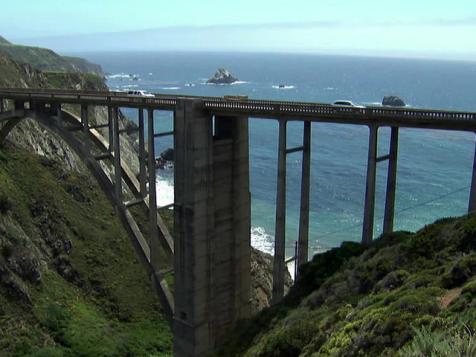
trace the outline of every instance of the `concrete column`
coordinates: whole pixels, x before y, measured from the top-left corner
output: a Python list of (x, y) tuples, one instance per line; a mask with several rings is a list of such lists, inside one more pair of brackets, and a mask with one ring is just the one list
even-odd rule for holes
[(473, 213), (476, 209), (476, 146), (475, 148), (475, 152), (474, 156), (473, 169), (471, 186), (470, 193), (468, 208), (468, 213)]
[(365, 199), (364, 216), (362, 236), (362, 244), (368, 244), (372, 241), (373, 237), (374, 218), (375, 198), (376, 176), (376, 163), (378, 131), (378, 127), (375, 125), (369, 125), (369, 141), (368, 156), (367, 177)]
[(175, 303), (174, 330), (174, 356), (198, 356), (207, 355), (213, 348), (214, 344), (211, 328), (211, 261), (210, 250), (214, 224), (212, 152), (212, 117), (204, 110), (201, 100), (178, 100), (174, 118), (174, 157), (175, 161), (174, 208), (175, 231), (174, 246), (175, 257), (174, 262), (175, 280), (174, 297)]
[(139, 171), (140, 191), (141, 197), (145, 197), (147, 194), (146, 184), (147, 178), (146, 166), (145, 143), (145, 137), (144, 114), (144, 109), (140, 108), (138, 111), (139, 135)]
[(83, 131), (87, 136), (89, 132), (89, 123), (88, 110), (88, 106), (86, 105), (81, 105), (81, 122), (83, 126)]
[(284, 275), (286, 267), (285, 262), (285, 247), (286, 239), (285, 235), (286, 217), (286, 153), (287, 141), (286, 132), (287, 122), (281, 119), (279, 122), (279, 134), (278, 157), (277, 195), (276, 204), (275, 240), (273, 267), (273, 278), (272, 303), (275, 304), (281, 301), (284, 295)]
[(250, 311), (250, 265), (251, 245), (250, 238), (251, 222), (249, 176), (248, 118), (237, 116), (215, 116), (215, 134), (213, 140), (213, 189), (215, 234), (212, 235), (212, 262), (211, 266), (212, 286), (212, 322), (211, 326), (215, 345), (220, 345), (225, 334), (231, 329), (238, 319), (249, 317)]
[(114, 185), (116, 202), (118, 206), (122, 206), (123, 202), (122, 195), (122, 170), (121, 166), (120, 143), (119, 122), (118, 115), (118, 111), (119, 111), (117, 107), (113, 107), (112, 110), (113, 121), (112, 124), (113, 137), (114, 157)]
[(308, 261), (309, 216), (310, 202), (310, 177), (311, 155), (311, 122), (305, 120), (304, 124), (303, 143), (302, 172), (301, 183), (301, 198), (300, 215), (299, 230), (296, 269), (297, 275), (300, 273), (298, 268)]
[(108, 149), (109, 152), (112, 152), (113, 148), (113, 127), (112, 129), (113, 123), (113, 108), (110, 106), (108, 106)]
[(398, 145), (399, 127), (391, 127), (391, 133), (389, 157), (387, 180), (385, 211), (383, 229), (383, 233), (389, 233), (393, 231), (394, 227), (394, 217), (395, 205), (396, 191), (397, 169), (398, 149)]
[(148, 161), (147, 159), (148, 167), (148, 178), (149, 186), (148, 184), (149, 204), (149, 227), (150, 239), (151, 261), (152, 266), (157, 272), (159, 269), (160, 263), (160, 246), (158, 234), (157, 219), (156, 181), (155, 158), (154, 118), (154, 109), (148, 109), (148, 114), (147, 118), (148, 122)]
[(212, 116), (204, 108), (201, 99), (183, 99), (178, 101), (174, 117), (175, 177), (175, 237), (174, 241), (175, 261), (175, 291), (174, 356), (207, 356), (222, 342), (222, 338), (238, 319), (249, 317), (250, 261), (250, 203), (249, 180), (248, 127), (247, 117), (215, 117), (215, 136), (213, 136)]
[(81, 121), (84, 135), (85, 135), (84, 145), (90, 150), (89, 145), (88, 139), (89, 133), (89, 123), (88, 106), (86, 105), (81, 105), (81, 110), (80, 108), (81, 114)]

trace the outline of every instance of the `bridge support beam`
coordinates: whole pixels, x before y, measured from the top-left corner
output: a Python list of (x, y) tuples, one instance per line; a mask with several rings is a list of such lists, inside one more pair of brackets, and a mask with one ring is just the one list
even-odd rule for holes
[(276, 208), (275, 239), (273, 267), (273, 279), (272, 300), (272, 304), (275, 304), (281, 301), (284, 295), (284, 275), (286, 267), (285, 260), (285, 249), (286, 205), (286, 150), (287, 146), (286, 142), (287, 130), (287, 123), (285, 120), (281, 119), (279, 123), (278, 165), (277, 188)]
[(123, 205), (122, 192), (122, 173), (121, 162), (120, 143), (119, 120), (119, 111), (117, 107), (113, 107), (112, 110), (113, 119), (112, 126), (113, 136), (114, 158), (114, 181), (115, 197), (118, 205)]
[[(89, 124), (89, 119), (88, 106), (84, 104), (82, 104), (80, 109), (81, 119), (82, 128), (83, 132), (87, 139), (89, 136), (89, 129), (90, 131)], [(85, 140), (85, 145), (89, 150), (89, 145), (88, 140)]]
[(148, 188), (149, 210), (149, 230), (150, 240), (151, 260), (151, 264), (155, 272), (159, 273), (160, 261), (160, 247), (158, 233), (159, 235), (157, 224), (157, 209), (156, 186), (155, 152), (154, 123), (154, 109), (147, 109), (148, 133), (148, 161), (147, 159), (148, 167), (148, 181), (149, 183)]
[(108, 130), (108, 151), (111, 152), (113, 151), (113, 132), (112, 128), (113, 124), (113, 108), (112, 106), (108, 106), (108, 126), (107, 124)]
[(476, 209), (476, 144), (475, 146), (475, 151), (473, 164), (472, 179), (470, 193), (468, 208), (468, 213), (473, 213)]
[(364, 215), (362, 237), (362, 244), (368, 244), (373, 240), (373, 236), (375, 203), (376, 176), (378, 133), (378, 127), (375, 125), (369, 125), (369, 139), (368, 156), (367, 175), (365, 199)]
[(398, 148), (399, 127), (392, 127), (391, 131), (389, 158), (387, 180), (385, 208), (383, 229), (383, 233), (389, 233), (393, 232), (394, 228), (394, 218), (395, 206), (396, 190), (397, 170)]
[(144, 113), (144, 109), (140, 108), (138, 111), (139, 140), (139, 171), (140, 193), (141, 198), (145, 198), (147, 194), (146, 183), (147, 178), (146, 177), (147, 173), (146, 172), (146, 166), (145, 143), (145, 136)]
[(308, 261), (308, 254), (309, 245), (308, 241), (309, 233), (309, 220), (310, 198), (310, 176), (311, 154), (311, 121), (304, 121), (303, 144), (302, 168), (301, 185), (300, 215), (298, 243), (297, 256), (297, 268), (296, 270), (299, 278), (299, 267)]
[(249, 179), (248, 122), (246, 117), (215, 117), (215, 135), (211, 116), (204, 108), (201, 100), (182, 99), (177, 102), (174, 121), (175, 171), (175, 289), (174, 356), (206, 356), (221, 343), (224, 335), (238, 319), (248, 317), (250, 312), (250, 202)]

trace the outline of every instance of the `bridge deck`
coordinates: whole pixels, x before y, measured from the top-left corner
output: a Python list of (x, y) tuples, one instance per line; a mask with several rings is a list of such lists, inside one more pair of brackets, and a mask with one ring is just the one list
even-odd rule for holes
[(216, 115), (244, 115), (255, 118), (276, 119), (362, 125), (369, 125), (466, 131), (476, 131), (476, 112), (466, 112), (407, 108), (371, 107), (363, 108), (336, 106), (330, 104), (247, 99), (236, 98), (206, 97), (156, 94), (155, 97), (133, 97), (121, 92), (96, 92), (65, 90), (31, 89), (0, 89), (0, 98), (16, 100), (47, 102), (53, 102), (137, 108), (147, 108), (159, 110), (175, 110), (178, 99), (197, 99), (202, 100), (205, 109)]

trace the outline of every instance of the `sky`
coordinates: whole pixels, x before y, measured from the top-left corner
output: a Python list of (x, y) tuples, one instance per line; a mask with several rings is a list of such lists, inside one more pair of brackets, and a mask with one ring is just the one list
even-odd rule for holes
[(17, 43), (44, 46), (62, 52), (110, 50), (155, 50), (296, 52), (375, 55), (467, 59), (476, 60), (476, 0), (301, 0), (240, 0), (236, 1), (210, 0), (183, 0), (171, 1), (149, 0), (22, 0), (10, 1), (2, 0), (0, 16), (0, 35)]

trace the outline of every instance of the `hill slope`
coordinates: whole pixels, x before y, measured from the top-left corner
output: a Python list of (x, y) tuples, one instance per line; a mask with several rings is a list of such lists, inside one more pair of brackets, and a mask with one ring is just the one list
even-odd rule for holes
[[(295, 286), (282, 304), (267, 310), (251, 321), (245, 321), (232, 335), (227, 346), (219, 355), (278, 356), (435, 356), (451, 355), (476, 356), (476, 347), (474, 333), (476, 329), (476, 215), (457, 219), (446, 219), (438, 221), (414, 234), (402, 232), (386, 235), (374, 242), (367, 250), (355, 243), (345, 243), (340, 247), (315, 257), (303, 270), (303, 278)], [(460, 354), (456, 353), (469, 348), (471, 339), (473, 350)]]
[(38, 70), (47, 71), (76, 72), (93, 73), (102, 76), (103, 74), (101, 67), (84, 59), (75, 57), (60, 56), (52, 50), (38, 47), (17, 45), (11, 43), (2, 37), (0, 37), (0, 54), (4, 55), (21, 64), (28, 64)]
[(160, 307), (145, 271), (137, 260), (127, 234), (116, 217), (114, 210), (98, 186), (89, 176), (63, 169), (61, 164), (18, 150), (10, 150), (0, 148), (0, 325), (0, 349), (2, 355), (36, 355), (51, 356), (74, 355), (134, 355), (167, 354), (171, 353), (171, 331), (162, 316)]

